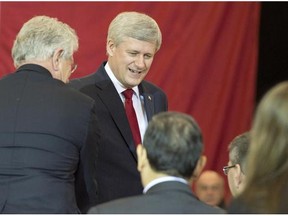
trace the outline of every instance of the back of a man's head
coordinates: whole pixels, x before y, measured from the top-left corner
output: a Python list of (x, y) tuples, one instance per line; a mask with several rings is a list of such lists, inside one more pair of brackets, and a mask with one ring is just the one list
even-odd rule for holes
[(151, 121), (150, 121), (144, 137), (143, 145), (146, 150), (149, 163), (152, 169), (154, 170), (168, 175), (181, 177), (186, 179), (190, 179), (203, 150), (202, 137), (200, 129), (194, 119), (190, 116), (186, 114), (177, 112), (164, 112), (154, 116)]
[(21, 29), (17, 35), (12, 48), (12, 55), (15, 67), (18, 67), (24, 63), (29, 62), (40, 62), (49, 60), (53, 55), (57, 49), (63, 49), (63, 56), (66, 59), (70, 58), (73, 54), (78, 48), (78, 37), (74, 29), (73, 29), (65, 23), (61, 22), (56, 18), (45, 16), (35, 16), (29, 20), (23, 25)]

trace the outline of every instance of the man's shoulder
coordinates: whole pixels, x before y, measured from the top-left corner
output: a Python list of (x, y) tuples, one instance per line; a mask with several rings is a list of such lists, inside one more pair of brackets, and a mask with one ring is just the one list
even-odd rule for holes
[(92, 214), (99, 213), (111, 213), (109, 214), (118, 213), (128, 213), (129, 211), (129, 206), (133, 205), (133, 209), (135, 207), (135, 203), (142, 203), (143, 206), (143, 203), (138, 201), (143, 198), (143, 195), (136, 195), (138, 196), (133, 196), (129, 197), (121, 198), (107, 202), (97, 205), (89, 209), (88, 213)]
[(159, 91), (163, 91), (160, 87), (150, 81), (144, 80), (141, 82), (141, 86), (142, 84), (143, 88), (147, 88), (151, 90)]
[(87, 75), (83, 77), (77, 78), (71, 80), (68, 85), (76, 89), (80, 89), (86, 86), (94, 84), (96, 80), (97, 75), (95, 71), (94, 73)]
[(158, 95), (162, 97), (167, 98), (166, 94), (160, 87), (153, 83), (149, 81), (145, 80), (143, 80), (139, 86), (140, 93), (147, 93), (155, 95)]
[(227, 212), (227, 211), (219, 207), (209, 206), (205, 206), (203, 209), (203, 213), (207, 213), (220, 214), (226, 214)]
[(81, 102), (84, 103), (92, 105), (94, 105), (94, 103), (95, 103), (93, 99), (85, 94), (70, 86), (67, 86), (66, 90), (71, 96), (71, 98), (74, 102), (79, 103)]
[(98, 81), (96, 80), (101, 80), (101, 77), (105, 77), (105, 71), (104, 67), (105, 61), (104, 63), (100, 65), (96, 72), (92, 72), (92, 73), (82, 77), (72, 79), (69, 83), (68, 85), (74, 88), (79, 89), (83, 88), (83, 87), (95, 84)]
[(170, 213), (180, 214), (183, 213), (202, 213), (206, 214), (210, 213), (217, 214), (223, 214), (227, 212), (219, 208), (215, 208), (204, 203), (200, 201), (195, 197), (190, 195), (187, 196), (187, 193), (179, 191), (173, 190), (161, 190), (159, 191), (153, 191), (152, 193), (148, 193), (144, 195), (140, 195), (131, 197), (123, 198), (101, 204), (91, 208), (88, 213), (113, 214), (117, 213), (124, 214), (130, 213), (137, 214), (141, 214), (143, 213), (150, 214), (163, 213), (161, 214)]

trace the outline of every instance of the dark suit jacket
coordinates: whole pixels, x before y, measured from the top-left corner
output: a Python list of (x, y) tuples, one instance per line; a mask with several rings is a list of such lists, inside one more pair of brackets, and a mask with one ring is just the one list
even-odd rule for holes
[[(139, 173), (137, 170), (137, 159), (135, 146), (127, 117), (125, 111), (124, 106), (115, 87), (104, 69), (105, 61), (100, 67), (97, 72), (83, 78), (72, 80), (71, 85), (94, 99), (96, 103), (96, 114), (99, 119), (102, 133), (101, 142), (99, 146), (99, 157), (97, 161), (97, 180), (99, 192), (99, 198), (98, 203), (105, 202), (117, 198), (139, 194), (141, 194), (143, 189), (141, 182)], [(143, 98), (147, 115), (149, 121), (153, 115), (162, 111), (167, 111), (167, 97), (161, 89), (144, 80), (139, 86), (140, 94)]]
[(124, 198), (99, 205), (90, 209), (88, 213), (112, 214), (115, 213), (128, 214), (126, 213), (141, 214), (141, 213), (148, 214), (165, 214), (172, 213), (176, 214), (185, 213), (225, 213), (225, 211), (217, 207), (208, 206), (208, 205), (198, 200), (192, 192), (189, 186), (183, 183), (174, 181), (170, 181), (161, 183), (155, 185), (148, 190), (146, 194), (142, 195), (135, 196), (127, 198)]
[[(95, 105), (92, 99), (69, 87), (59, 80), (53, 79), (49, 71), (39, 65), (27, 64), (22, 66), (14, 73), (0, 80), (0, 213), (79, 213), (79, 208), (86, 209), (95, 204), (96, 188), (93, 177), (94, 168), (90, 158), (95, 158), (97, 151), (95, 139), (98, 132), (95, 128), (95, 114), (93, 110)], [(77, 187), (75, 191), (75, 179)]]

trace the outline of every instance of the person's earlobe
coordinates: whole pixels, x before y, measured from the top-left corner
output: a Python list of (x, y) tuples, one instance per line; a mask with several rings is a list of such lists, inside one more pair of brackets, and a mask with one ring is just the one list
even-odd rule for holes
[(198, 178), (198, 177), (201, 173), (205, 166), (207, 161), (207, 157), (203, 155), (201, 155), (194, 170), (192, 178), (193, 177), (194, 179)]
[(234, 175), (235, 181), (235, 185), (238, 189), (242, 181), (242, 173), (241, 168), (239, 164), (236, 164), (234, 170), (235, 168), (235, 177)]
[(137, 147), (136, 151), (137, 155), (138, 162), (137, 167), (137, 168), (140, 173), (142, 169), (145, 164), (145, 163), (147, 159), (146, 149), (144, 148), (142, 144), (139, 144)]

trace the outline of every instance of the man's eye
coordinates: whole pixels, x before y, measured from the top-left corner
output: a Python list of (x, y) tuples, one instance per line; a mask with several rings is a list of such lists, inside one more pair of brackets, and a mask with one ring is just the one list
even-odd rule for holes
[(134, 52), (129, 52), (129, 55), (134, 56), (136, 56), (138, 54)]
[(153, 57), (150, 55), (145, 55), (144, 57), (145, 59), (149, 59)]

